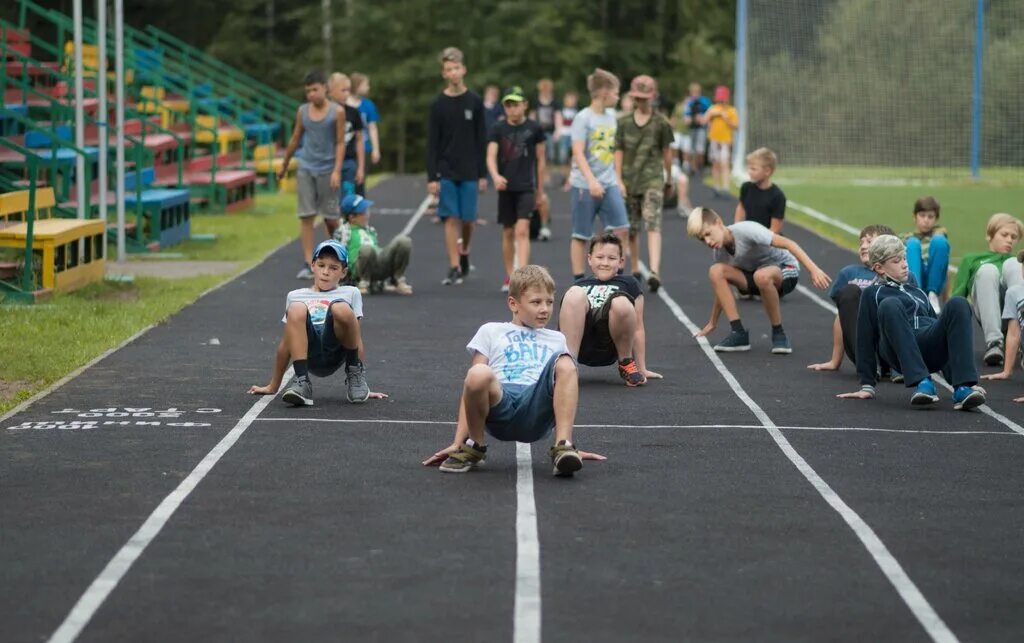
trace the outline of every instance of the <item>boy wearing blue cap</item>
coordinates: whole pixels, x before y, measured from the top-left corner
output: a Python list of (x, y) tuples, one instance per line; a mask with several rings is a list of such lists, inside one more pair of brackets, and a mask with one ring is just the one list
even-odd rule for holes
[(340, 208), (347, 222), (335, 234), (335, 238), (345, 246), (349, 256), (354, 258), (350, 277), (358, 286), (359, 291), (363, 294), (385, 290), (411, 296), (413, 288), (406, 282), (405, 275), (411, 256), (412, 240), (407, 235), (399, 234), (382, 249), (379, 244), (376, 230), (369, 223), (369, 208), (375, 203), (357, 194), (344, 196)]
[(277, 350), (271, 382), (265, 386), (251, 386), (248, 392), (255, 395), (274, 395), (278, 390), (290, 361), (294, 367), (295, 379), (281, 397), (284, 402), (293, 406), (313, 406), (312, 387), (309, 376), (328, 377), (344, 365), (346, 374), (347, 399), (353, 403), (364, 403), (370, 395), (362, 359), (364, 352), (359, 321), (362, 317), (362, 296), (355, 287), (338, 285), (346, 275), (348, 267), (348, 254), (342, 243), (328, 239), (317, 246), (312, 255), (313, 286), (290, 291), (286, 297), (285, 329)]

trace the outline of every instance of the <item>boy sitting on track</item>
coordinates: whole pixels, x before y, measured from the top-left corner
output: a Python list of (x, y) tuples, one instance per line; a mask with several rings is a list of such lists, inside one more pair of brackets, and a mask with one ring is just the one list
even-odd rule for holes
[(348, 256), (345, 247), (337, 241), (328, 240), (320, 243), (312, 253), (314, 280), (313, 287), (289, 291), (286, 300), (285, 329), (277, 350), (271, 382), (265, 386), (251, 386), (248, 393), (258, 395), (274, 395), (278, 390), (290, 361), (293, 365), (296, 377), (281, 398), (284, 402), (294, 406), (313, 406), (310, 373), (319, 377), (328, 377), (345, 364), (348, 402), (361, 403), (371, 397), (362, 360), (363, 347), (359, 320), (362, 316), (362, 297), (355, 287), (338, 285), (347, 273)]
[(705, 336), (715, 329), (723, 311), (731, 325), (731, 335), (713, 347), (718, 352), (750, 351), (749, 334), (742, 324), (731, 286), (735, 286), (742, 295), (760, 295), (772, 328), (772, 354), (789, 354), (793, 350), (782, 327), (780, 299), (796, 287), (799, 275), (798, 261), (811, 272), (812, 283), (819, 289), (827, 288), (831, 281), (793, 240), (775, 234), (760, 224), (752, 221), (743, 221), (726, 227), (718, 213), (709, 208), (697, 207), (690, 213), (687, 223), (687, 234), (701, 241), (714, 250), (713, 261), (709, 273), (714, 299), (709, 323), (694, 336)]
[(903, 241), (892, 235), (882, 235), (874, 240), (869, 251), (869, 261), (880, 282), (865, 289), (859, 306), (856, 361), (862, 387), (859, 391), (837, 395), (841, 398), (870, 399), (874, 397), (877, 378), (876, 353), (903, 373), (907, 387), (916, 387), (910, 401), (913, 406), (933, 405), (939, 399), (930, 373), (941, 370), (946, 380), (954, 387), (953, 400), (955, 410), (969, 410), (985, 403), (985, 390), (975, 386), (978, 379), (973, 353), (973, 328), (970, 304), (962, 297), (952, 297), (937, 317), (925, 291), (907, 284), (909, 273)]
[(340, 206), (346, 221), (334, 235), (346, 248), (349, 257), (354, 257), (354, 270), (352, 275), (361, 294), (385, 291), (406, 295), (413, 294), (412, 287), (407, 283), (405, 275), (411, 257), (412, 239), (406, 235), (398, 234), (382, 249), (379, 244), (376, 230), (369, 223), (370, 208), (374, 202), (356, 194), (344, 196)]
[(615, 233), (606, 233), (592, 240), (587, 259), (593, 273), (592, 277), (577, 280), (566, 292), (560, 305), (559, 328), (565, 335), (569, 351), (583, 364), (590, 366), (606, 366), (617, 363), (619, 374), (629, 388), (645, 384), (648, 378), (661, 379), (661, 375), (646, 369), (646, 348), (644, 320), (644, 299), (642, 289), (637, 279), (630, 275), (619, 274), (625, 263), (622, 241)]
[(570, 476), (582, 468), (582, 459), (604, 459), (600, 456), (579, 452), (571, 441), (578, 400), (578, 381), (576, 365), (568, 350), (565, 337), (559, 332), (545, 328), (553, 309), (554, 282), (545, 268), (528, 264), (513, 271), (507, 303), (513, 315), (511, 322), (493, 322), (482, 325), (467, 347), (473, 357), (463, 387), (454, 442), (422, 463), (428, 466), (440, 464), (440, 471), (448, 473), (464, 473), (482, 464), (486, 458), (485, 431), (498, 440), (530, 443), (541, 440), (554, 428), (556, 444), (549, 449), (555, 476)]
[[(1020, 356), (1020, 340), (1024, 326), (1024, 284), (1017, 284), (1007, 289), (1005, 296), (1002, 317), (1007, 322), (1006, 345), (1006, 351), (1003, 370), (997, 373), (982, 375), (982, 379), (993, 380), (1003, 380), (1011, 378), (1014, 368), (1014, 363)], [(1024, 250), (1017, 254), (1017, 261), (1022, 264), (1022, 272), (1024, 272)], [(1013, 400), (1019, 403), (1024, 402), (1024, 397), (1018, 397)]]

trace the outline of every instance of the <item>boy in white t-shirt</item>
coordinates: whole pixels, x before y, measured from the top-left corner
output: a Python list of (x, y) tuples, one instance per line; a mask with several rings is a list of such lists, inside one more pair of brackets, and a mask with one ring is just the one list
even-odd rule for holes
[(467, 347), (473, 358), (465, 379), (453, 444), (424, 461), (424, 465), (439, 465), (442, 472), (461, 473), (474, 469), (486, 459), (485, 431), (497, 440), (530, 443), (543, 439), (554, 427), (556, 444), (549, 449), (555, 476), (570, 476), (581, 468), (583, 458), (602, 459), (578, 451), (571, 441), (578, 400), (578, 380), (576, 363), (570, 354), (563, 333), (545, 328), (551, 316), (554, 302), (554, 282), (546, 268), (528, 264), (515, 270), (511, 276), (508, 305), (513, 315), (511, 322), (493, 322), (482, 325)]
[(348, 255), (345, 247), (336, 240), (327, 240), (317, 245), (312, 255), (313, 287), (290, 291), (286, 297), (285, 329), (277, 350), (271, 382), (265, 386), (251, 386), (248, 393), (258, 395), (275, 395), (290, 361), (294, 367), (295, 379), (281, 397), (284, 402), (293, 406), (313, 406), (311, 374), (327, 378), (345, 364), (347, 397), (350, 403), (364, 403), (370, 396), (362, 360), (363, 346), (359, 321), (362, 317), (362, 298), (358, 289), (352, 286), (338, 286), (347, 273)]

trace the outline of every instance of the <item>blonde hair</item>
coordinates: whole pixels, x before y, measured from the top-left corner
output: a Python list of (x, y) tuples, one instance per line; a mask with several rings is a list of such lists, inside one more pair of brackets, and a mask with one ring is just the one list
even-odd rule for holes
[(689, 237), (699, 238), (703, 230), (704, 224), (712, 224), (717, 221), (721, 222), (721, 217), (717, 212), (710, 208), (702, 207), (696, 207), (689, 213), (687, 221), (687, 233)]
[(998, 213), (992, 215), (987, 223), (986, 234), (988, 240), (992, 240), (999, 229), (1009, 225), (1015, 226), (1018, 234), (1018, 238), (1024, 237), (1024, 225), (1018, 218), (1006, 213)]
[(519, 300), (530, 288), (539, 288), (550, 294), (555, 291), (555, 282), (546, 268), (538, 265), (531, 264), (520, 267), (513, 272), (509, 281), (509, 296)]
[(777, 154), (772, 150), (766, 147), (761, 147), (748, 154), (745, 159), (749, 162), (757, 162), (769, 168), (774, 172), (778, 162)]
[(351, 80), (349, 76), (341, 72), (334, 72), (329, 76), (328, 81), (328, 85), (331, 87), (335, 86), (338, 83), (347, 82), (352, 86)]
[(875, 238), (871, 243), (868, 254), (868, 261), (871, 266), (878, 264), (883, 264), (891, 259), (899, 256), (905, 253), (905, 247), (902, 241), (896, 235), (883, 234)]
[(369, 81), (369, 77), (366, 75), (359, 72), (353, 72), (350, 77), (351, 81), (351, 88), (353, 93), (357, 93), (363, 85)]
[(462, 51), (455, 47), (446, 47), (441, 53), (439, 59), (442, 65), (447, 62), (455, 62), (460, 64), (464, 62), (464, 56)]
[(595, 68), (594, 72), (587, 76), (587, 88), (589, 93), (593, 94), (599, 91), (617, 88), (621, 85), (617, 76), (610, 72), (599, 68)]

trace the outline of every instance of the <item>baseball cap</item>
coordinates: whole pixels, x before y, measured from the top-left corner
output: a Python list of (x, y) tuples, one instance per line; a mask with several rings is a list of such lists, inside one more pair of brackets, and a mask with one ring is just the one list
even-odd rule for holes
[(507, 89), (504, 94), (502, 99), (502, 103), (507, 102), (523, 102), (527, 100), (521, 86), (514, 86)]
[(654, 98), (657, 92), (657, 88), (656, 81), (650, 75), (641, 75), (632, 79), (628, 95), (636, 98), (649, 99)]
[(348, 260), (348, 254), (344, 245), (334, 239), (330, 239), (322, 242), (315, 247), (312, 257), (314, 261), (319, 257), (326, 252), (335, 254), (340, 261), (347, 266)]
[(342, 213), (346, 215), (355, 214), (361, 214), (367, 211), (369, 207), (373, 205), (373, 201), (369, 200), (358, 194), (345, 195), (341, 203), (341, 207)]
[(727, 102), (730, 98), (730, 90), (727, 86), (723, 85), (718, 85), (715, 90), (714, 97), (715, 102)]

